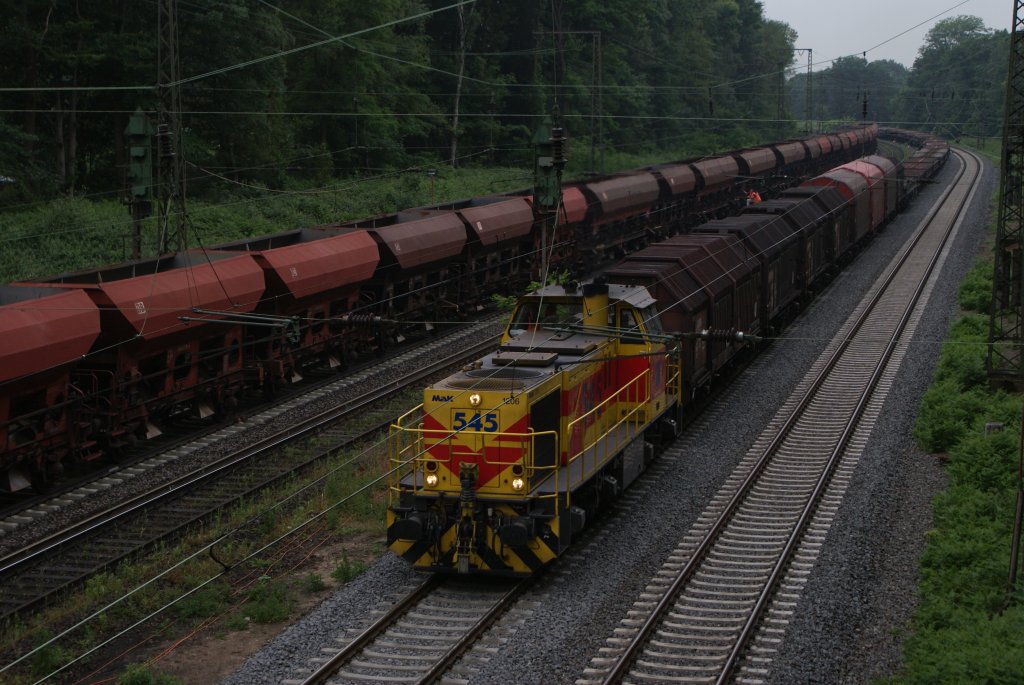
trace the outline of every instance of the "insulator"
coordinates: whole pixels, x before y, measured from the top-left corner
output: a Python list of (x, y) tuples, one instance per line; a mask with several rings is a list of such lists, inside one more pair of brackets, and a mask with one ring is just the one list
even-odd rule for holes
[(749, 341), (757, 340), (756, 336), (752, 336), (741, 331), (737, 331), (734, 329), (727, 330), (717, 329), (706, 329), (692, 335), (703, 340), (735, 342), (743, 343)]
[(368, 314), (354, 314), (340, 317), (339, 321), (343, 323), (355, 325), (380, 323), (382, 321), (381, 317)]
[(161, 157), (172, 157), (175, 155), (172, 140), (172, 134), (167, 123), (162, 123), (158, 125), (157, 132), (158, 143)]
[(552, 129), (552, 135), (550, 140), (552, 161), (554, 165), (563, 165), (566, 163), (565, 146), (566, 139), (563, 128), (555, 125)]

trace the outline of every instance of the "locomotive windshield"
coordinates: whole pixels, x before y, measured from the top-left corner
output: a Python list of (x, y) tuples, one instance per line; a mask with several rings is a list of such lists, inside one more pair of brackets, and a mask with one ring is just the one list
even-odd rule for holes
[(538, 327), (549, 327), (579, 323), (582, 317), (580, 302), (564, 303), (537, 300), (522, 302), (517, 308), (509, 328), (509, 335), (516, 336), (534, 330)]

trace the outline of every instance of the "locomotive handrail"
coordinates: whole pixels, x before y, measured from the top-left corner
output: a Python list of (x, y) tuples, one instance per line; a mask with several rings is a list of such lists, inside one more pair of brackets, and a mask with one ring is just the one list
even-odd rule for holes
[[(472, 437), (493, 442), (500, 440), (521, 443), (521, 457), (524, 463), (524, 477), (528, 485), (539, 482), (554, 474), (557, 482), (561, 463), (557, 458), (551, 465), (537, 465), (534, 461), (534, 446), (538, 438), (549, 437), (554, 441), (555, 455), (559, 454), (559, 435), (557, 430), (542, 431), (514, 432), (464, 430), (452, 431), (447, 429), (425, 428), (420, 424), (415, 427), (401, 424), (411, 415), (422, 410), (422, 404), (398, 418), (391, 426), (392, 432), (389, 450), (389, 458), (392, 464), (389, 488), (394, 493), (400, 492), (402, 479), (411, 474), (414, 488), (424, 489), (423, 480), (415, 475), (428, 463), (451, 464), (452, 460), (471, 455), (486, 464), (511, 466), (515, 462), (488, 458), (485, 452), (458, 453), (447, 447), (447, 458), (439, 458), (429, 453), (430, 449), (459, 438)], [(555, 493), (537, 496), (543, 498), (554, 498), (557, 492), (557, 487)], [(401, 441), (400, 435), (412, 436), (408, 442)], [(445, 491), (439, 488), (437, 492)]]
[[(584, 482), (606, 464), (610, 456), (616, 454), (635, 438), (644, 422), (640, 416), (650, 400), (651, 372), (649, 367), (629, 381), (592, 409), (568, 423), (566, 429), (566, 435), (571, 436), (581, 423), (584, 435), (587, 427), (586, 421), (590, 420), (597, 412), (606, 410), (609, 405), (632, 404), (632, 408), (622, 413), (616, 421), (604, 428), (602, 432), (566, 460), (569, 465), (579, 459), (585, 459), (585, 455), (592, 450), (591, 467), (587, 471), (585, 460), (581, 469)], [(621, 395), (632, 390), (636, 393), (635, 397), (622, 400)], [(641, 398), (639, 390), (640, 383), (646, 379), (646, 391)], [(571, 505), (571, 492), (566, 491), (566, 507)], [(604, 443), (603, 458), (599, 458), (598, 445)], [(624, 433), (618, 429), (625, 425)]]
[[(622, 394), (638, 385), (643, 380), (651, 375), (650, 369), (645, 369), (604, 400), (588, 411), (567, 424), (567, 434), (572, 433), (577, 424), (587, 421), (595, 414), (603, 410), (613, 402), (618, 403), (623, 402), (636, 404), (639, 406), (625, 416), (632, 414), (641, 405), (650, 400), (650, 383), (647, 384), (647, 391), (642, 398), (639, 393), (633, 398), (619, 399)], [(578, 457), (587, 449), (593, 446), (601, 438), (598, 438), (567, 460), (572, 461)], [(622, 418), (610, 427), (609, 431), (622, 424), (626, 419)]]

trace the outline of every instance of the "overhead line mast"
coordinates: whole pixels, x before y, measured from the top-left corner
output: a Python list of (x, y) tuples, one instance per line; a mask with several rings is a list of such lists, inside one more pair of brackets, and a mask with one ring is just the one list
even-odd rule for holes
[(1000, 179), (992, 305), (987, 363), (990, 382), (993, 386), (1024, 390), (1024, 361), (1020, 348), (1024, 342), (1024, 312), (1022, 308), (1022, 292), (1024, 285), (1022, 266), (1022, 223), (1024, 212), (1024, 117), (1024, 0), (1015, 0), (1006, 94)]
[[(1015, 0), (1010, 43), (1000, 174), (999, 203), (994, 261), (993, 290), (987, 363), (990, 385), (1019, 392), (1024, 390), (1024, 362), (1021, 351), (1024, 340), (1024, 313), (1022, 309), (1022, 292), (1024, 288), (1022, 233), (1024, 214), (1024, 29), (1024, 0)], [(1009, 570), (1004, 607), (1009, 603), (1017, 589), (1018, 564), (1024, 515), (1024, 415), (1022, 415), (1022, 431), (1018, 459), (1017, 494), (1012, 535)]]
[(176, 9), (176, 0), (158, 0), (158, 80), (159, 104), (157, 129), (159, 208), (159, 225), (160, 247), (162, 252), (181, 251), (187, 249), (187, 234), (185, 226), (185, 178), (181, 134), (180, 65), (178, 49), (178, 33)]

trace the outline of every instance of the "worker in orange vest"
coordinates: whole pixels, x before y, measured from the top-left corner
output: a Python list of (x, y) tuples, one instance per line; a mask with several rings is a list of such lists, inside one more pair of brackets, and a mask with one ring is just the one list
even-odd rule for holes
[(748, 206), (752, 204), (760, 203), (762, 200), (761, 196), (752, 188), (747, 195), (747, 204)]

